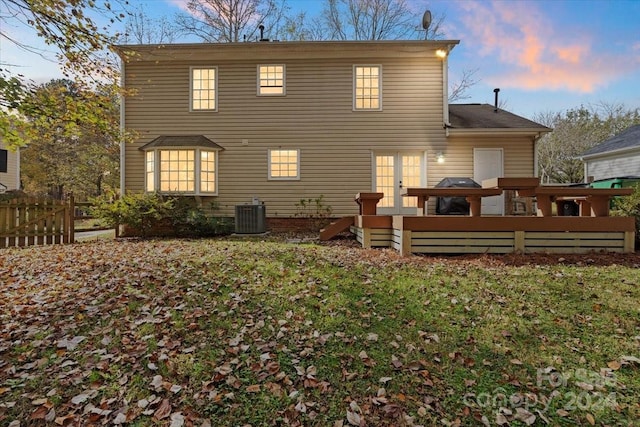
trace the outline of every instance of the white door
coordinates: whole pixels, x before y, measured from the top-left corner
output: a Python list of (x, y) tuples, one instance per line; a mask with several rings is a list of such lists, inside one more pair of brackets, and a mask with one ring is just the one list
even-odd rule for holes
[(384, 193), (384, 198), (378, 203), (377, 208), (378, 213), (388, 215), (399, 214), (416, 215), (417, 201), (415, 197), (401, 197), (401, 189), (411, 187), (424, 187), (426, 183), (426, 164), (424, 152), (397, 152), (395, 153), (375, 153), (374, 158), (373, 191)]
[[(479, 185), (484, 180), (503, 176), (503, 150), (500, 148), (474, 148), (474, 179)], [(504, 215), (504, 193), (503, 195), (488, 197), (483, 197), (481, 206), (482, 214), (491, 215)]]

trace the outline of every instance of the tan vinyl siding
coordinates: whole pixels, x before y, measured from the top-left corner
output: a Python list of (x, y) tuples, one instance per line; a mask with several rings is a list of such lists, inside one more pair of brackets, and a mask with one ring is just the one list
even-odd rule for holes
[(534, 166), (534, 146), (532, 137), (517, 136), (509, 137), (495, 137), (485, 136), (479, 137), (467, 136), (457, 137), (449, 137), (447, 146), (441, 150), (445, 156), (445, 161), (442, 165), (437, 163), (434, 155), (429, 159), (428, 172), (428, 186), (434, 186), (442, 179), (446, 177), (468, 177), (473, 178), (473, 148), (503, 148), (504, 177), (530, 177), (535, 175)]
[[(6, 190), (14, 190), (19, 188), (20, 181), (19, 178), (19, 151), (14, 151), (10, 150), (3, 145), (2, 141), (0, 141), (0, 149), (7, 150), (7, 173), (0, 172), (0, 183), (7, 187)], [(6, 189), (0, 185), (0, 190), (4, 190)]]
[[(264, 97), (256, 96), (256, 66), (265, 61), (258, 57), (251, 60), (174, 60), (167, 62), (139, 61), (126, 64), (125, 80), (127, 88), (135, 88), (138, 93), (126, 100), (125, 126), (140, 134), (138, 142), (126, 145), (125, 185), (128, 190), (142, 191), (144, 180), (144, 153), (137, 148), (161, 135), (202, 134), (224, 148), (219, 154), (218, 197), (203, 200), (216, 200), (224, 215), (232, 215), (234, 205), (248, 203), (256, 196), (266, 204), (268, 216), (291, 216), (296, 213), (295, 204), (304, 198), (316, 198), (322, 194), (337, 216), (357, 213), (357, 206), (353, 200), (354, 194), (372, 189), (371, 155), (376, 150), (429, 150), (431, 145), (444, 146), (446, 142), (443, 126), (442, 97), (442, 63), (427, 51), (405, 57), (369, 57), (365, 62), (382, 65), (383, 81), (382, 111), (353, 111), (353, 65), (364, 61), (335, 54), (328, 58), (271, 58), (269, 61), (286, 64), (286, 96)], [(189, 67), (210, 67), (218, 69), (218, 112), (189, 112)], [(268, 180), (268, 149), (300, 149), (300, 181)]]

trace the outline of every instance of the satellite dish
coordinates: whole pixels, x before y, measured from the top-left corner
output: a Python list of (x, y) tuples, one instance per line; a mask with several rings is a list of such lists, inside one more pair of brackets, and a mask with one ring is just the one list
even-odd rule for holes
[(423, 15), (422, 22), (422, 26), (424, 30), (428, 30), (429, 27), (432, 21), (432, 16), (430, 10), (426, 10)]

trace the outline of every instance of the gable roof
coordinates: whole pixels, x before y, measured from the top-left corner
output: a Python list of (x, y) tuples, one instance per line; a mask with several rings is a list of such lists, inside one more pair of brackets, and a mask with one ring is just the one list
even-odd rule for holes
[(540, 132), (550, 132), (552, 129), (535, 122), (502, 109), (498, 108), (497, 111), (493, 105), (475, 103), (477, 104), (449, 104), (450, 129), (499, 129), (530, 130)]
[(148, 143), (140, 147), (139, 150), (145, 151), (156, 148), (165, 148), (170, 147), (174, 148), (179, 147), (196, 147), (223, 150), (224, 148), (202, 135), (179, 135), (177, 136), (159, 136)]
[(635, 148), (640, 148), (640, 123), (639, 125), (635, 125), (628, 128), (624, 131), (606, 140), (586, 151), (580, 157), (589, 157), (616, 151), (623, 151)]

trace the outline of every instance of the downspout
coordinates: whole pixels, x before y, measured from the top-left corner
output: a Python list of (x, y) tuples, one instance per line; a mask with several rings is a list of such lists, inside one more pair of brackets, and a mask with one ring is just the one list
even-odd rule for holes
[(442, 79), (443, 85), (443, 120), (446, 129), (450, 124), (449, 120), (448, 97), (448, 48), (447, 50), (447, 54), (442, 60), (442, 71), (443, 75)]
[(534, 136), (533, 139), (533, 149), (534, 167), (533, 176), (535, 177), (539, 177), (539, 161), (538, 157), (537, 146), (538, 140), (542, 137), (542, 133), (538, 133), (538, 135)]
[(125, 97), (123, 91), (125, 87), (125, 62), (123, 58), (120, 59), (121, 67), (120, 86), (121, 90), (120, 99), (120, 195), (121, 197), (125, 195), (125, 145), (126, 141), (125, 134)]

